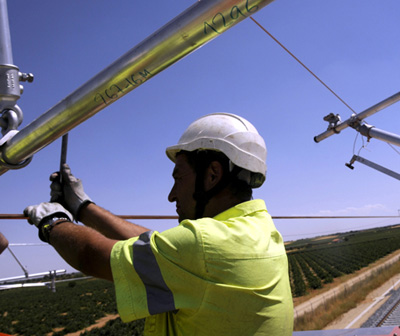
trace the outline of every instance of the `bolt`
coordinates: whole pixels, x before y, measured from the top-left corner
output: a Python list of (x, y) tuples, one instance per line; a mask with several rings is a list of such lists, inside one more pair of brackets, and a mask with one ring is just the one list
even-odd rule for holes
[(32, 83), (34, 79), (34, 75), (31, 73), (19, 73), (20, 79), (20, 81), (24, 82), (26, 81)]

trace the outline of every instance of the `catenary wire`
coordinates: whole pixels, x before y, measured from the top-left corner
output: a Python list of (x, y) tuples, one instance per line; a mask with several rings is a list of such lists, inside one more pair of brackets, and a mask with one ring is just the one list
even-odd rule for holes
[(281, 47), (292, 57), (303, 67), (314, 77), (324, 86), (337, 98), (348, 108), (355, 114), (357, 113), (337, 94), (323, 81), (312, 71), (302, 62), (291, 52), (268, 31), (257, 21), (252, 17), (249, 18), (257, 25), (268, 35)]
[[(324, 86), (338, 99), (348, 108), (355, 114), (356, 114), (355, 110), (348, 104), (334, 91), (309, 68), (302, 62), (289, 50), (276, 38), (264, 27), (256, 20), (252, 17), (250, 17), (251, 20), (269, 36), (282, 48), (293, 58), (303, 67), (314, 77)], [(400, 155), (400, 152), (396, 149), (389, 143), (387, 143), (396, 153)], [(363, 149), (364, 147), (364, 143), (362, 147)], [(354, 146), (353, 148), (353, 153), (354, 151)]]
[(399, 156), (400, 154), (400, 153), (392, 144), (388, 143), (387, 143)]

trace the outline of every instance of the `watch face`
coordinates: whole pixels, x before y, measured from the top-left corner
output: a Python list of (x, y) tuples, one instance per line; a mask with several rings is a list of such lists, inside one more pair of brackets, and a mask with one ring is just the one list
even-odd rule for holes
[(65, 217), (55, 217), (53, 218), (52, 219), (52, 225), (56, 222), (60, 220), (67, 221), (69, 221), (69, 219)]

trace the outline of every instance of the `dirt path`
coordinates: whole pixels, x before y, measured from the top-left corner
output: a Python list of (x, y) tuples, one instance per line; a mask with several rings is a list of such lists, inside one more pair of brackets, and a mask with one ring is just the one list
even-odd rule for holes
[[(399, 260), (400, 251), (397, 251), (374, 265), (373, 265), (364, 271), (352, 277), (348, 280), (336, 286), (331, 289), (313, 297), (304, 302), (298, 304), (297, 305), (295, 301), (295, 318), (299, 317), (308, 312), (311, 312), (328, 300), (333, 298), (340, 293), (349, 288), (355, 285), (361, 281), (369, 277), (373, 272), (377, 271), (381, 268), (389, 265)], [(364, 306), (368, 306), (367, 302), (372, 299), (368, 299)], [(370, 295), (374, 296), (372, 293)], [(380, 296), (376, 294), (375, 296)], [(384, 293), (384, 290), (381, 292)]]
[(96, 321), (96, 324), (94, 324), (82, 330), (72, 333), (66, 334), (66, 336), (78, 336), (82, 333), (86, 331), (89, 331), (95, 328), (101, 328), (105, 326), (108, 321), (118, 318), (120, 316), (117, 314), (110, 314)]

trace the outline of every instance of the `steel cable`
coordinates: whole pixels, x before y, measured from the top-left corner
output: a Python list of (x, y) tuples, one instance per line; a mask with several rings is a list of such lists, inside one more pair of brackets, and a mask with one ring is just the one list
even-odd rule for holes
[(268, 35), (280, 46), (290, 55), (303, 67), (314, 77), (324, 86), (337, 98), (348, 108), (355, 114), (357, 113), (337, 94), (323, 81), (312, 71), (302, 62), (291, 52), (280, 42), (268, 31), (258, 22), (252, 17), (249, 18), (257, 25)]

